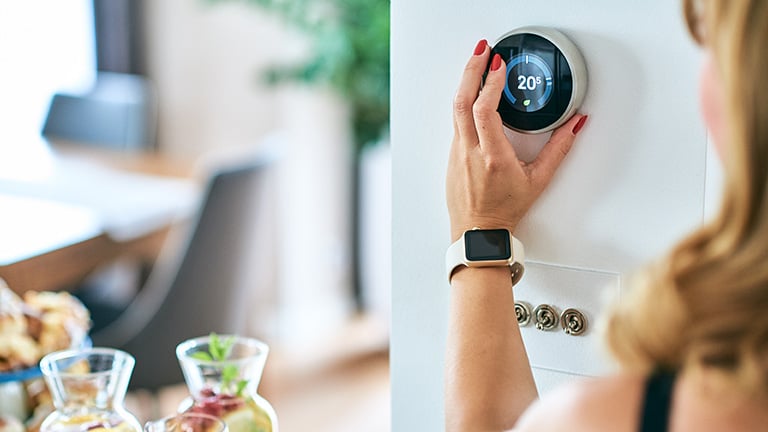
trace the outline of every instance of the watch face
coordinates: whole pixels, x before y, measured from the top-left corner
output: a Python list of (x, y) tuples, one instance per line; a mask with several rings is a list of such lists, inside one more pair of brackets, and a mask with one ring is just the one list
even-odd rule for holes
[(464, 238), (466, 259), (469, 261), (487, 261), (508, 260), (511, 256), (510, 236), (508, 231), (503, 229), (498, 229), (494, 230), (472, 230), (466, 232)]

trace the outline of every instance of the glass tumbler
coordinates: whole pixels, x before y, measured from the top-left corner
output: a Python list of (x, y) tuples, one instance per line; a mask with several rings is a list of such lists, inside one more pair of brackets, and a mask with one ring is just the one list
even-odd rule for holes
[(59, 351), (46, 356), (41, 360), (40, 366), (54, 403), (55, 411), (45, 418), (40, 428), (40, 432), (141, 432), (142, 428), (138, 420), (122, 407), (135, 361), (131, 355), (119, 350), (104, 348), (88, 348), (90, 349)]
[[(271, 405), (256, 392), (262, 375), (269, 349), (267, 345), (255, 339), (231, 335), (212, 335), (188, 340), (178, 345), (176, 352), (191, 396), (179, 408), (179, 412), (195, 412), (213, 415), (225, 421), (230, 432), (278, 432), (277, 417)], [(222, 351), (221, 346), (227, 346)]]

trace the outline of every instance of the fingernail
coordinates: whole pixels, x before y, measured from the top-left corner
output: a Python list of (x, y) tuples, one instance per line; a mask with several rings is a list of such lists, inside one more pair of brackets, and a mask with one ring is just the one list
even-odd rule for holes
[(487, 40), (485, 39), (481, 39), (477, 44), (475, 48), (474, 53), (475, 56), (480, 55), (484, 52), (487, 46)]
[(495, 54), (492, 60), (491, 66), (490, 69), (491, 71), (495, 71), (499, 69), (501, 65), (501, 58), (499, 54)]
[(588, 115), (584, 115), (576, 124), (573, 128), (572, 130), (572, 134), (575, 135), (582, 129), (586, 122), (588, 118)]

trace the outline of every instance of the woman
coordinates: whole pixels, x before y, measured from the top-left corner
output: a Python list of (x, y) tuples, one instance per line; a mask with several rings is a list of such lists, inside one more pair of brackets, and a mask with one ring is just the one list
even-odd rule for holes
[[(768, 70), (768, 2), (761, 0), (688, 0), (683, 3), (690, 31), (706, 52), (700, 79), (700, 102), (704, 118), (725, 168), (724, 197), (719, 215), (675, 247), (635, 284), (632, 296), (609, 315), (607, 344), (624, 368), (618, 375), (576, 383), (554, 392), (539, 401), (515, 316), (509, 270), (502, 267), (462, 268), (452, 276), (450, 327), (447, 358), (446, 402), (447, 428), (453, 431), (519, 430), (618, 431), (729, 431), (768, 430), (768, 240), (768, 86), (763, 84)], [(536, 161), (528, 165), (519, 161), (504, 135), (496, 109), (504, 84), (505, 66), (499, 57), (491, 59), (487, 43), (481, 40), (468, 63), (455, 100), (454, 134), (448, 170), (447, 199), (454, 241), (471, 228), (507, 228), (512, 231), (549, 182), (588, 117), (577, 115), (556, 131)], [(483, 91), (479, 92), (482, 75), (491, 60)]]

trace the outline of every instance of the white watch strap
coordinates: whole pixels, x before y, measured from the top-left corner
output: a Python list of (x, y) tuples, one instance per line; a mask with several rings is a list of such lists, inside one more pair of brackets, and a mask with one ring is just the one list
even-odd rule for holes
[[(464, 240), (464, 234), (457, 241), (451, 244), (447, 250), (445, 259), (447, 276), (449, 283), (455, 268), (462, 265), (469, 266), (469, 264), (466, 260), (466, 254)], [(524, 249), (523, 245), (517, 238), (510, 234), (511, 256), (507, 264), (510, 268), (513, 286), (521, 279), (524, 269), (523, 263), (524, 261)]]
[(463, 234), (460, 238), (449, 246), (446, 252), (445, 261), (445, 267), (449, 284), (455, 268), (461, 265), (466, 265), (466, 259), (464, 237)]

